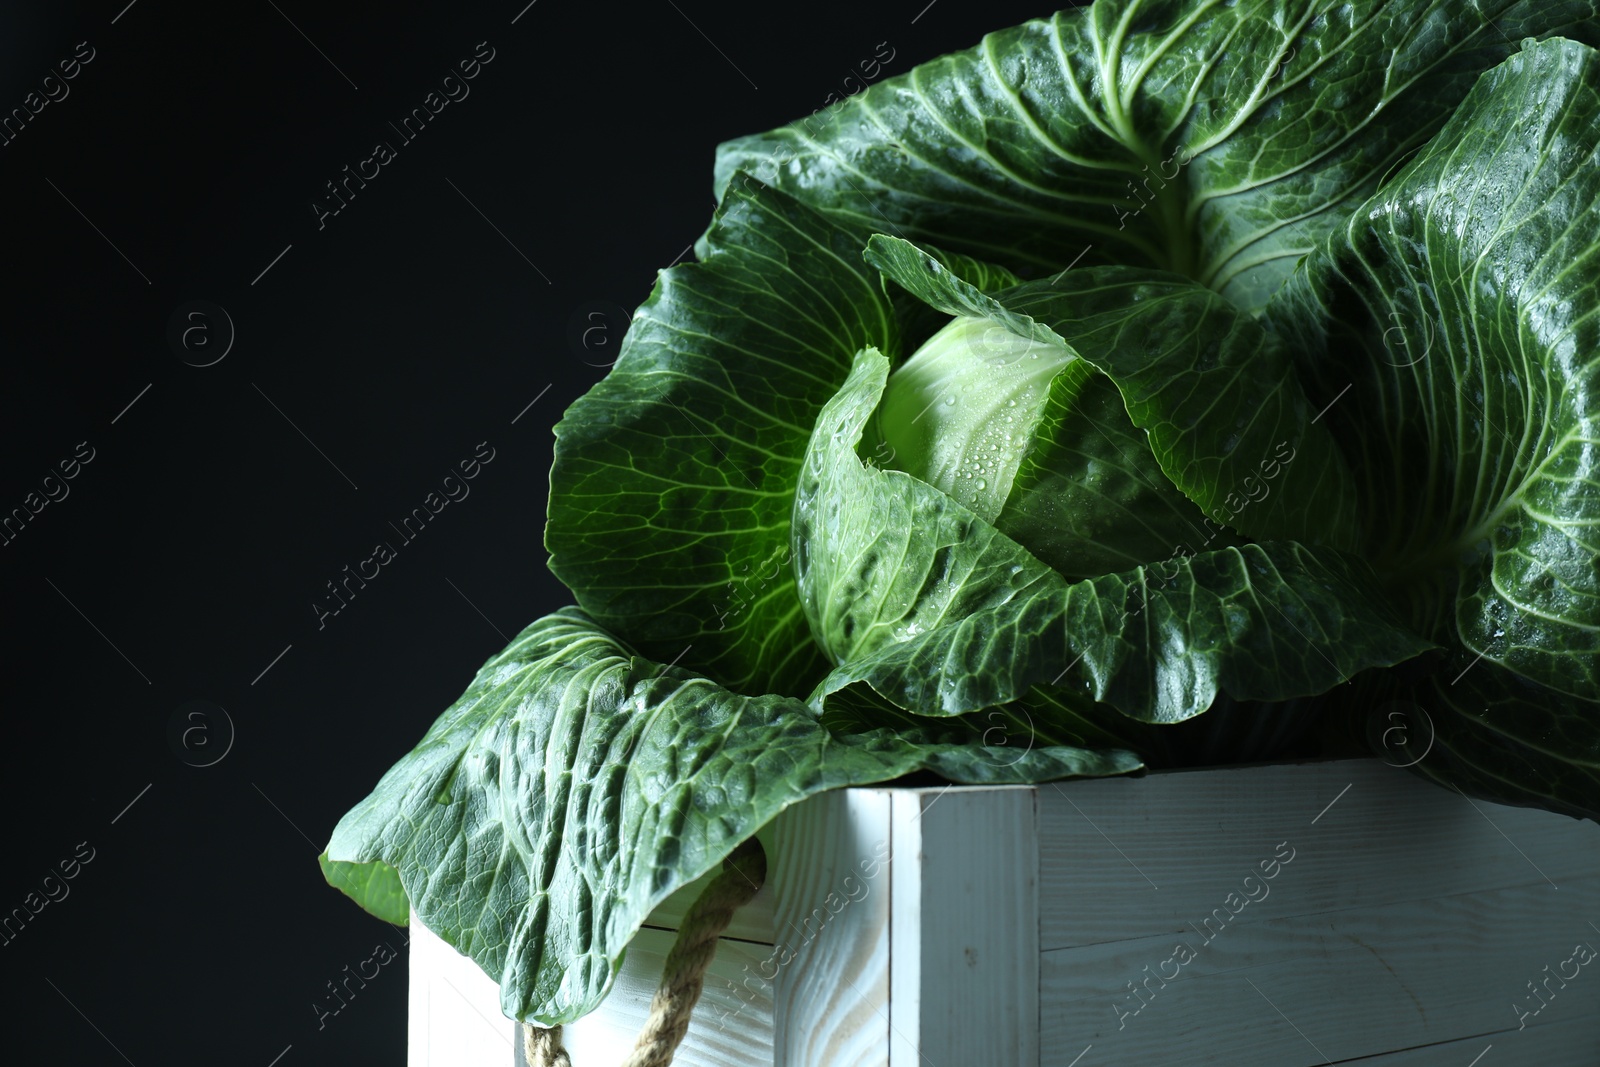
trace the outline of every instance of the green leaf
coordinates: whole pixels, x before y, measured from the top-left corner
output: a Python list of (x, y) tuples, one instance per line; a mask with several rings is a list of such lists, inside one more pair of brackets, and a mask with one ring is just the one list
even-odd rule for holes
[(1326, 419), (1357, 470), (1367, 554), (1395, 589), (1410, 596), (1416, 624), (1441, 642), (1461, 641), (1471, 653), (1585, 702), (1600, 698), (1600, 285), (1600, 53), (1572, 41), (1534, 43), (1483, 78), (1439, 136), (1319, 251), (1273, 304), (1270, 315), (1303, 356), (1303, 370), (1323, 396), (1347, 390)]
[(852, 685), (828, 695), (821, 722), (847, 742), (853, 735), (870, 736), (881, 728), (920, 744), (952, 745), (952, 753), (966, 753), (978, 763), (978, 778), (952, 772), (951, 760), (940, 760), (930, 768), (962, 784), (996, 784), (1000, 782), (1045, 782), (1060, 776), (1049, 766), (1055, 752), (1079, 753), (1088, 748), (1111, 754), (1147, 741), (1147, 726), (1061, 686), (1039, 686), (1016, 702), (962, 715), (920, 715), (905, 709), (866, 685)]
[[(1023, 338), (1042, 345), (1062, 345), (1113, 380), (1132, 424), (1148, 434), (1148, 449), (1168, 480), (1214, 521), (1251, 536), (1353, 546), (1356, 526), (1350, 476), (1342, 455), (1301, 387), (1292, 360), (1266, 328), (1208, 289), (1169, 273), (1117, 266), (1062, 271), (1052, 278), (984, 294), (951, 275), (907, 242), (879, 235), (870, 240), (866, 258), (907, 289), (950, 315), (983, 315)], [(1216, 529), (1191, 525), (1197, 550), (1215, 537)], [(1123, 459), (1124, 468), (1145, 467), (1143, 460)]]
[(901, 708), (925, 715), (960, 715), (1012, 703), (1038, 685), (1072, 685), (1133, 718), (1154, 722), (1177, 722), (1204, 711), (1221, 691), (1241, 700), (1279, 700), (1327, 691), (1362, 670), (1402, 662), (1431, 646), (1400, 626), (1377, 593), (1366, 565), (1332, 550), (1277, 542), (1213, 551), (1072, 584), (948, 495), (903, 472), (877, 469), (862, 462), (855, 451), (883, 391), (889, 362), (873, 350), (860, 353), (848, 382), (820, 415), (796, 495), (794, 523), (799, 589), (816, 638), (839, 665), (812, 693), (811, 704), (826, 711), (833, 693), (863, 684)]
[(1027, 316), (1013, 313), (999, 297), (994, 287), (981, 285), (966, 275), (948, 267), (948, 255), (895, 237), (874, 233), (866, 243), (865, 260), (902, 288), (930, 306), (949, 315), (990, 319), (1022, 338), (1046, 345), (1060, 344), (1063, 340), (1056, 332)]
[(786, 196), (751, 183), (723, 199), (703, 261), (667, 269), (634, 318), (612, 371), (569, 409), (557, 427), (546, 540), (552, 570), (599, 623), (634, 640), (645, 653), (696, 668), (741, 691), (801, 692), (816, 679), (822, 661), (807, 637), (789, 566), (789, 514), (798, 468), (816, 413), (843, 381), (855, 351), (869, 344), (895, 348), (897, 327), (876, 275), (860, 261), (861, 240)]
[(921, 245), (916, 251), (931, 258), (945, 271), (961, 282), (981, 292), (985, 292), (1008, 288), (1020, 283), (1021, 279), (1005, 267), (969, 256), (945, 251), (929, 245)]
[(1406, 765), (1442, 785), (1502, 803), (1538, 807), (1600, 822), (1600, 705), (1563, 696), (1496, 665), (1473, 660), (1463, 653), (1411, 693), (1404, 731), (1393, 735), (1402, 742), (1382, 754), (1393, 765)]
[[(972, 257), (944, 251), (928, 245), (915, 249), (920, 254), (928, 256), (943, 270), (979, 292), (1008, 288), (1018, 284), (1020, 279), (1006, 268)], [(909, 347), (913, 347), (946, 325), (949, 318), (900, 286), (890, 283), (886, 277), (881, 282), (900, 325), (903, 342)]]
[[(533, 624), (482, 668), (466, 692), (338, 825), (326, 852), (335, 866), (381, 862), (396, 869), (421, 923), (477, 962), (500, 986), (502, 1010), (511, 1018), (548, 1025), (573, 1021), (599, 1005), (617, 972), (625, 947), (655, 906), (708, 871), (787, 806), (827, 789), (872, 783), (931, 768), (970, 780), (1017, 780), (1010, 753), (875, 730), (837, 738), (798, 700), (777, 695), (745, 697), (680, 668), (647, 660), (600, 629), (579, 609), (566, 609)], [(1131, 754), (1037, 746), (1023, 770), (1049, 776), (1123, 773), (1141, 766)]]
[[(1064, 740), (1058, 731), (1043, 732), (1030, 717), (995, 710), (963, 720), (921, 717), (900, 711), (890, 726), (868, 727), (865, 723), (853, 724), (854, 732), (840, 734), (837, 741), (845, 746), (913, 743), (924, 749), (923, 768), (957, 785), (1018, 785), (1043, 783), (1071, 777), (1104, 776), (1140, 771), (1145, 766), (1133, 752), (1114, 747), (1091, 752)], [(1105, 744), (1118, 745), (1120, 739), (1108, 738)]]
[[(1210, 519), (1172, 484), (1151, 452), (1146, 434), (1131, 422), (1114, 382), (1080, 359), (1055, 376), (1028, 455), (1023, 460), (995, 526), (1067, 578), (1086, 578), (1193, 553), (1198, 549), (1214, 549), (1243, 543), (1229, 529)], [(1249, 476), (1253, 487), (1265, 471)]]
[(1258, 310), (1306, 252), (1443, 124), (1478, 74), (1504, 59), (1522, 36), (1563, 34), (1600, 44), (1595, 0), (1098, 0), (1094, 4), (988, 35), (977, 47), (922, 64), (908, 74), (882, 81), (830, 110), (770, 132), (727, 142), (717, 153), (717, 188), (724, 191), (741, 170), (782, 188), (864, 234), (883, 231), (989, 259), (1024, 274), (1056, 271), (1079, 259), (1174, 269), (1219, 290), (1243, 308)]
[(317, 858), (327, 883), (344, 893), (370, 914), (395, 925), (406, 926), (409, 922), (409, 904), (398, 873), (393, 867), (381, 861), (357, 863), (330, 860), (326, 851)]

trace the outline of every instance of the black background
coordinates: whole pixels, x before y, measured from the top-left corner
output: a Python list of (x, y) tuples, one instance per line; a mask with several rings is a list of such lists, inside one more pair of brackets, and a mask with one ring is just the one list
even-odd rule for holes
[[(0, 152), (4, 229), (1, 516), (62, 491), (0, 545), (0, 590), (7, 618), (2, 916), (12, 913), (85, 843), (94, 859), (1, 948), (10, 1050), (58, 1063), (403, 1063), (407, 980), (403, 953), (337, 1015), (317, 1019), (325, 984), (402, 936), (326, 886), (315, 861), (336, 821), (421, 734), (511, 633), (570, 599), (546, 569), (541, 537), (554, 421), (611, 360), (624, 318), (710, 221), (714, 145), (816, 111), (871, 57), (893, 50), (880, 79), (1050, 9), (1050, 4), (960, 0), (750, 6), (715, 0), (655, 0), (613, 7), (556, 0), (354, 6), (259, 0), (227, 5), (143, 1), (36, 3), (0, 8), (0, 115), (11, 111), (86, 40), (94, 58)], [(482, 42), (495, 57), (411, 144), (389, 130)], [(411, 543), (391, 530), (483, 442), (495, 457)], [(320, 228), (310, 204), (384, 139), (398, 157)], [(384, 540), (399, 553), (343, 610), (320, 620), (312, 604)], [(227, 326), (213, 311), (184, 349), (168, 343), (169, 319), (196, 299), (224, 308), (235, 335), (224, 359)], [(43, 481), (83, 443), (94, 456), (68, 483)], [(195, 699), (227, 712), (181, 719)], [(175, 744), (173, 718), (197, 729)]]

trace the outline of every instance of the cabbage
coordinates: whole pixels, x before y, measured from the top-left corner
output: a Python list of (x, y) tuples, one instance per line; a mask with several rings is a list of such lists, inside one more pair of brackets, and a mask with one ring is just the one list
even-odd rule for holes
[(796, 124), (724, 144), (716, 162), (719, 207), (693, 261), (662, 271), (609, 372), (559, 423), (544, 546), (577, 604), (528, 625), (333, 832), (327, 876), (380, 915), (408, 906), (499, 983), (506, 1014), (548, 1025), (577, 1019), (601, 1002), (631, 936), (665, 897), (709, 871), (784, 808), (822, 790), (930, 772), (952, 782), (1038, 782), (1181, 763), (1281, 757), (1308, 726), (1399, 699), (1428, 713), (1406, 744), (1415, 771), (1472, 795), (1600, 818), (1600, 66), (1594, 0), (1349, 0), (1096, 0), (881, 81), (840, 105), (822, 131)]

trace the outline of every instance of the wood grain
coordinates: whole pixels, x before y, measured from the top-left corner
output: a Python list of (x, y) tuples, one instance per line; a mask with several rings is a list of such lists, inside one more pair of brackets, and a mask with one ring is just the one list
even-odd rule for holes
[[(1041, 959), (1042, 1041), (1054, 1053), (1043, 1062), (1063, 1065), (1091, 1042), (1095, 1065), (1146, 1065), (1181, 1047), (1187, 1064), (1271, 1064), (1275, 1067), (1302, 1067), (1445, 1041), (1519, 1025), (1512, 1001), (1530, 997), (1525, 982), (1545, 978), (1544, 966), (1558, 967), (1579, 941), (1600, 942), (1584, 919), (1600, 913), (1600, 876), (1565, 880), (1558, 891), (1544, 883), (1266, 920), (1249, 917), (1250, 906), (1212, 934), (1158, 935), (1045, 952)], [(1554, 1023), (1585, 1018), (1600, 1033), (1600, 960), (1595, 960), (1557, 993), (1523, 1033)], [(1293, 900), (1316, 859), (1304, 852), (1279, 874), (1276, 891)], [(1181, 941), (1195, 952), (1188, 964), (1165, 964)]]
[(1591, 1020), (1577, 1019), (1524, 1030), (1483, 1033), (1459, 1040), (1339, 1062), (1341, 1067), (1444, 1067), (1517, 1067), (1525, 1064), (1540, 1067), (1593, 1067), (1600, 1062), (1600, 1028)]
[(927, 1064), (1003, 1064), (1009, 1067), (1032, 1067), (1039, 1063), (1039, 979), (1036, 791), (1027, 787), (901, 789), (893, 793), (893, 840), (890, 990), (890, 1067), (923, 1067)]
[(1041, 946), (1046, 950), (1185, 930), (1196, 906), (1215, 907), (1285, 841), (1300, 851), (1293, 894), (1273, 894), (1250, 910), (1255, 919), (1429, 898), (1515, 885), (1561, 883), (1568, 877), (1600, 874), (1600, 826), (1534, 810), (1473, 801), (1373, 760), (1339, 761), (1153, 774), (1141, 779), (1084, 780), (1040, 787)]
[(777, 936), (773, 954), (758, 971), (775, 977), (776, 1067), (879, 1067), (887, 1061), (889, 1040), (889, 971), (890, 873), (885, 861), (891, 852), (890, 827), (891, 791), (859, 789), (821, 795), (800, 806), (778, 829), (773, 877)]

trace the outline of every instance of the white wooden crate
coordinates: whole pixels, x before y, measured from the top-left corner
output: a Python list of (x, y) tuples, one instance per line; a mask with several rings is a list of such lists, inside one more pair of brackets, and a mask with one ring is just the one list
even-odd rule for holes
[[(817, 797), (787, 812), (760, 834), (769, 856), (769, 882), (726, 933), (677, 1062), (684, 1067), (914, 1067), (1113, 1067), (1170, 1063), (1292, 1067), (1352, 1063), (1370, 1067), (1600, 1066), (1600, 962), (1569, 963), (1581, 942), (1600, 950), (1600, 826), (1543, 812), (1476, 802), (1370, 760), (1188, 771), (1011, 788), (853, 789)], [(418, 926), (412, 938), (410, 1067), (507, 1067), (520, 1062), (515, 1026), (499, 1014), (495, 987), (474, 965)], [(617, 985), (600, 1011), (565, 1029), (574, 1067), (606, 1067), (623, 1061), (642, 1023), (676, 924), (699, 885), (669, 899), (633, 943)]]

